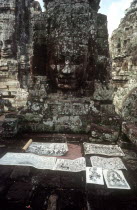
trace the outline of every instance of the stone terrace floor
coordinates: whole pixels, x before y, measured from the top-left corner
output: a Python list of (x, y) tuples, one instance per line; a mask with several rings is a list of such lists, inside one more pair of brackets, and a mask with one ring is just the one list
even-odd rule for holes
[[(106, 185), (102, 186), (98, 185), (86, 184), (86, 177), (85, 172), (74, 173), (45, 170), (39, 170), (32, 167), (20, 166), (0, 166), (0, 210), (22, 210), (26, 209), (41, 210), (105, 210), (136, 210), (137, 208), (137, 153), (133, 149), (127, 150), (123, 149), (126, 155), (123, 159), (123, 161), (128, 170), (127, 171), (123, 170), (125, 177), (131, 188), (131, 190), (108, 189)], [(5, 145), (5, 147), (0, 147), (0, 158), (7, 152), (21, 152), (21, 149), (29, 138), (32, 138), (32, 136), (25, 136), (23, 139), (21, 136), (20, 140), (1, 140), (0, 145)], [(71, 150), (67, 157), (72, 159), (79, 157), (83, 154), (82, 147), (82, 143), (77, 144), (71, 141), (69, 146)], [(44, 140), (43, 135), (39, 136), (34, 135), (33, 138), (39, 141), (40, 139)], [(91, 166), (89, 156), (86, 156), (86, 160), (87, 166)], [(45, 137), (50, 139), (50, 135)], [(84, 136), (85, 142), (86, 140), (86, 136)]]

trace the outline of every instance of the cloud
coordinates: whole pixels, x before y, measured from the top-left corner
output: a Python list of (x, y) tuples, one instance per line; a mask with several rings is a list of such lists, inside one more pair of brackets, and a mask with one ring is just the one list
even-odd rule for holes
[(125, 10), (129, 7), (131, 2), (133, 1), (131, 0), (118, 0), (120, 1), (116, 2), (113, 1), (108, 8), (106, 15), (108, 16), (108, 29), (110, 37), (111, 35), (112, 34), (113, 30), (117, 28), (120, 22), (121, 18), (123, 18), (125, 13)]

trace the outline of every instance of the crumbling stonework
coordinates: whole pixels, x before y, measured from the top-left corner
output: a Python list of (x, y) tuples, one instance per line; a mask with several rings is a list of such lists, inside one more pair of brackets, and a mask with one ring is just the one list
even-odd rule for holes
[[(70, 90), (79, 89), (80, 95), (84, 90), (84, 95), (93, 95), (94, 91), (94, 83), (96, 79), (102, 82), (108, 82), (110, 71), (107, 72), (108, 66), (108, 43), (107, 38), (108, 36), (106, 22), (106, 16), (97, 13), (99, 6), (99, 1), (87, 1), (89, 0), (83, 2), (79, 1), (46, 1), (46, 13), (42, 13), (37, 16), (34, 16), (33, 27), (33, 39), (34, 47), (32, 62), (32, 73), (35, 75), (43, 75), (47, 76), (50, 81), (52, 87), (52, 91), (57, 91), (57, 89), (66, 90)], [(66, 64), (66, 66), (61, 73), (62, 66)], [(71, 73), (73, 75), (70, 77)], [(69, 76), (69, 80), (67, 79)]]
[[(16, 27), (13, 27), (13, 31), (15, 30), (16, 37), (14, 47), (17, 50), (12, 55), (17, 65), (16, 72), (16, 80), (11, 82), (17, 83), (18, 87), (15, 92), (16, 97), (13, 97), (16, 104), (14, 107), (23, 117), (22, 124), (22, 131), (27, 132), (66, 133), (75, 133), (88, 134), (91, 141), (117, 141), (119, 130), (118, 116), (116, 116), (112, 102), (113, 93), (112, 86), (110, 82), (110, 72), (108, 42), (107, 21), (106, 15), (98, 14), (100, 0), (73, 0), (75, 1), (67, 0), (45, 1), (46, 8), (46, 12), (41, 12), (38, 1), (26, 1), (25, 6), (21, 0), (15, 3), (16, 15), (15, 21)], [(25, 22), (26, 18), (28, 18), (28, 22)], [(15, 103), (11, 102), (12, 107)], [(3, 91), (2, 98), (3, 100)]]
[(137, 146), (137, 128), (134, 123), (129, 123), (123, 122), (122, 127), (122, 131), (135, 146)]
[[(2, 100), (3, 108), (2, 112), (12, 111), (18, 109), (16, 108), (22, 107), (26, 104), (27, 96), (27, 89), (22, 89), (27, 86), (27, 81), (29, 73), (30, 75), (29, 68), (29, 20), (27, 23), (26, 19), (30, 20), (29, 19), (30, 15), (30, 3), (33, 1), (25, 1), (7, 0), (5, 1), (1, 0), (0, 3), (0, 49), (1, 53), (0, 60), (0, 92)], [(1, 100), (0, 103), (1, 105)]]
[[(115, 108), (112, 102), (113, 96), (113, 90), (110, 75), (107, 24), (106, 16), (97, 13), (100, 0), (45, 0), (46, 12), (42, 13), (38, 2), (31, 0), (6, 0), (9, 6), (6, 12), (11, 15), (14, 7), (13, 17), (14, 21), (11, 23), (12, 18), (8, 19), (0, 29), (1, 53), (0, 61), (2, 65), (0, 69), (0, 138), (1, 142), (0, 149), (0, 158), (7, 152), (26, 152), (22, 148), (30, 138), (34, 141), (43, 142), (68, 142), (68, 153), (62, 158), (73, 159), (85, 156), (86, 166), (91, 166), (90, 156), (84, 153), (83, 142), (91, 142), (98, 143), (115, 144), (119, 136), (121, 122), (119, 117), (115, 112)], [(124, 172), (132, 190), (124, 190), (107, 189), (105, 185), (93, 185), (86, 183), (86, 170), (75, 173), (67, 171), (37, 169), (30, 160), (20, 160), (20, 166), (0, 166), (0, 204), (2, 209), (12, 209), (17, 210), (31, 209), (36, 210), (44, 209), (53, 210), (58, 209), (62, 210), (73, 209), (79, 210), (88, 209), (132, 209), (136, 209), (137, 205), (136, 192), (137, 156), (134, 150), (124, 150), (125, 156), (123, 159), (127, 168)], [(136, 138), (137, 134), (134, 127), (123, 124), (122, 131), (129, 134), (133, 143), (137, 144)], [(135, 88), (130, 97), (134, 102), (134, 96), (136, 90)], [(128, 100), (125, 99), (125, 115), (126, 113)], [(0, 13), (0, 23), (3, 21), (4, 15)], [(3, 9), (5, 0), (0, 0)], [(68, 170), (68, 165), (62, 165), (60, 165)], [(14, 142), (6, 138), (13, 137)], [(7, 114), (4, 112), (12, 112)], [(5, 91), (8, 91), (6, 96)]]
[[(24, 113), (24, 119), (29, 131), (72, 133), (90, 133), (92, 129), (91, 122), (94, 123), (94, 119), (98, 116), (98, 124), (102, 125), (104, 115), (109, 116), (114, 119), (115, 112), (112, 103), (112, 90), (109, 79), (110, 79), (109, 57), (108, 44), (107, 20), (105, 15), (99, 14), (97, 13), (99, 6), (99, 1), (61, 1), (45, 1), (46, 9), (46, 13), (35, 13), (31, 20), (33, 40), (31, 70), (32, 76), (32, 80), (29, 86), (29, 91), (28, 106), (20, 113)], [(113, 132), (103, 129), (104, 133), (104, 139), (117, 139), (118, 134), (115, 136)], [(91, 137), (103, 140), (97, 129)], [(109, 106), (111, 107), (109, 114), (106, 108), (105, 115), (101, 108)], [(111, 127), (112, 123), (110, 122), (109, 126)]]
[(112, 58), (112, 77), (115, 88), (114, 102), (116, 109), (117, 113), (121, 114), (124, 119), (130, 121), (136, 122), (137, 113), (135, 104), (137, 103), (136, 86), (137, 88), (137, 56), (136, 58), (137, 52), (137, 26), (136, 22), (137, 14), (137, 1), (135, 0), (131, 3), (131, 4), (130, 8), (126, 11), (125, 17), (122, 19), (120, 24), (118, 28), (113, 32), (110, 43)]

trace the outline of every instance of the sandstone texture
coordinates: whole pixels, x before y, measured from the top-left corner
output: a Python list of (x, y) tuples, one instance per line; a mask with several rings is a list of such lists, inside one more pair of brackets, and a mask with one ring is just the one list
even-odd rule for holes
[(30, 66), (29, 61), (29, 40), (30, 42), (29, 34), (30, 20), (29, 22), (31, 11), (32, 1), (23, 1), (19, 0), (18, 2), (15, 0), (7, 0), (3, 1), (1, 0), (0, 3), (0, 48), (1, 52), (0, 67), (0, 93), (1, 97), (0, 102), (0, 113), (18, 110), (19, 107), (23, 107), (26, 103), (27, 97), (28, 96), (27, 89), (27, 82), (30, 74), (29, 67)]
[(137, 48), (137, 25), (136, 21), (137, 15), (137, 1), (135, 0), (131, 3), (131, 4), (130, 8), (126, 10), (125, 16), (121, 21), (120, 25), (119, 26), (113, 33), (110, 42), (110, 49), (112, 57), (112, 78), (115, 90), (114, 99), (114, 103), (117, 113), (118, 113), (126, 120), (130, 122), (136, 123), (137, 121), (137, 108), (136, 110), (137, 102)]
[[(136, 17), (136, 1), (133, 2), (119, 28), (113, 33), (111, 44), (113, 64), (112, 79), (111, 72), (107, 25), (107, 16), (98, 13), (100, 0), (44, 0), (46, 12), (42, 12), (38, 1), (30, 0), (0, 0), (0, 143), (0, 157), (9, 152), (23, 152), (22, 148), (30, 138), (37, 142), (67, 142), (69, 150), (67, 154), (62, 157), (66, 159), (73, 159), (84, 156), (83, 142), (87, 142), (109, 144), (117, 144), (118, 140), (121, 145), (131, 145), (131, 150), (127, 148), (125, 157), (122, 159), (128, 169), (123, 172), (132, 190), (121, 190), (109, 189), (105, 186), (86, 184), (86, 171), (74, 173), (74, 172), (57, 171), (37, 169), (27, 166), (0, 166), (0, 210), (15, 209), (22, 210), (28, 209), (39, 210), (77, 210), (92, 209), (96, 210), (101, 209), (122, 210), (137, 209), (137, 182), (136, 178), (137, 172), (137, 157), (135, 148), (132, 148), (132, 144), (137, 144), (136, 138), (137, 134), (135, 125), (136, 121), (135, 113), (136, 109), (136, 27), (135, 21)], [(90, 156), (85, 154), (86, 166), (91, 167)], [(133, 121), (132, 125), (129, 125), (129, 120)], [(134, 23), (131, 29), (131, 21)], [(115, 105), (113, 103), (113, 96)]]
[(1, 132), (4, 137), (15, 136), (18, 132), (61, 133), (88, 134), (91, 141), (116, 141), (119, 134), (120, 123), (119, 118), (116, 114), (112, 103), (113, 95), (113, 90), (111, 81), (110, 64), (108, 41), (107, 20), (106, 16), (98, 13), (100, 0), (87, 0), (83, 1), (79, 0), (65, 0), (45, 1), (46, 12), (42, 12), (39, 3), (33, 0), (25, 1), (20, 0), (19, 3), (15, 1), (5, 4), (5, 0), (1, 2), (1, 15), (0, 20), (2, 24), (1, 31), (1, 78), (1, 87), (0, 110), (1, 114), (14, 111), (14, 115), (6, 115)]

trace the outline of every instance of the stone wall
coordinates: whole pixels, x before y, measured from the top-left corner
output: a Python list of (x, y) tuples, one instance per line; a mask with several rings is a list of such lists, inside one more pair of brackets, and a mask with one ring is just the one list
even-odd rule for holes
[[(96, 79), (99, 83), (108, 82), (110, 76), (110, 72), (108, 69), (109, 64), (108, 45), (107, 19), (105, 15), (102, 15), (97, 13), (99, 6), (99, 1), (61, 1), (45, 1), (46, 9), (46, 13), (39, 14), (36, 18), (36, 15), (33, 22), (33, 41), (34, 45), (33, 48), (32, 69), (32, 73), (37, 76), (37, 75), (46, 76), (49, 78), (52, 88), (51, 92), (57, 91), (59, 85), (59, 90), (65, 88), (65, 85), (59, 84), (56, 83), (51, 74), (55, 75), (56, 69), (53, 70), (53, 66), (55, 66), (55, 62), (59, 62), (63, 62), (63, 56), (66, 57), (66, 53), (73, 61), (73, 67), (77, 65), (84, 65), (85, 73), (81, 72), (81, 69), (79, 69), (78, 77), (80, 78), (78, 84), (75, 84), (74, 80), (70, 82), (74, 82), (72, 86), (77, 86), (73, 89), (79, 88), (79, 91), (84, 92), (84, 94), (88, 96), (92, 96), (95, 89), (94, 85)], [(68, 85), (70, 90), (71, 88), (67, 83), (66, 87)], [(53, 62), (52, 65), (49, 63)], [(58, 63), (58, 67), (60, 64)]]
[(136, 122), (136, 118), (137, 114), (135, 105), (137, 100), (136, 90), (137, 84), (137, 25), (136, 21), (137, 17), (137, 1), (135, 0), (131, 3), (131, 4), (130, 8), (126, 11), (125, 17), (121, 20), (121, 22), (119, 26), (113, 33), (110, 42), (110, 48), (112, 56), (112, 77), (115, 89), (114, 102), (117, 113), (121, 114), (124, 118), (126, 120)]
[(29, 30), (30, 26), (30, 20), (31, 10), (29, 9), (33, 6), (31, 4), (32, 0), (24, 0), (26, 1), (18, 0), (20, 1), (12, 0), (1, 0), (0, 3), (0, 99), (0, 113), (12, 111), (16, 111), (19, 108), (25, 106), (27, 99), (28, 94), (27, 89), (28, 81), (30, 73), (29, 55), (30, 47), (30, 34)]
[[(18, 128), (25, 132), (67, 133), (75, 133), (88, 134), (91, 141), (99, 142), (104, 140), (111, 141), (116, 141), (118, 137), (120, 125), (118, 116), (115, 114), (114, 107), (112, 103), (113, 91), (111, 83), (108, 42), (107, 20), (106, 16), (98, 13), (100, 0), (45, 0), (46, 12), (41, 12), (40, 6), (37, 1), (25, 1), (21, 0), (17, 2), (15, 1), (14, 23), (7, 27), (5, 23), (4, 26), (15, 31), (14, 45), (14, 52), (7, 58), (1, 58), (1, 62), (9, 60), (13, 62), (12, 74), (8, 75), (10, 71), (6, 71), (8, 81), (13, 84), (14, 90), (11, 103), (13, 110), (20, 110), (17, 115), (7, 115), (3, 128), (7, 136), (17, 133)], [(2, 106), (5, 108), (4, 90), (2, 90)], [(11, 93), (11, 88), (7, 85), (4, 89), (9, 88), (8, 97)], [(7, 33), (2, 29), (4, 35)]]

